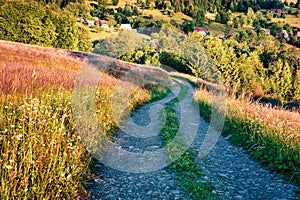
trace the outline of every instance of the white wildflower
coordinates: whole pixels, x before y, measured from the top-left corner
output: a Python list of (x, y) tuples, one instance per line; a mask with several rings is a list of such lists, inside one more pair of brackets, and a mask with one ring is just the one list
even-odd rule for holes
[(13, 168), (11, 165), (7, 165), (6, 168), (9, 170)]
[(21, 139), (23, 136), (24, 135), (20, 134), (16, 136), (17, 140), (21, 140)]
[(29, 162), (28, 160), (29, 164), (34, 164), (36, 162), (33, 160), (29, 160)]

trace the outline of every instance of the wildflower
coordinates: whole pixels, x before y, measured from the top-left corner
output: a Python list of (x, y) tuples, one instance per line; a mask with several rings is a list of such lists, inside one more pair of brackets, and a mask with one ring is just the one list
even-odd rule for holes
[(6, 129), (5, 128), (4, 133), (8, 132), (8, 129)]
[(6, 109), (8, 109), (8, 106), (3, 107)]
[(71, 175), (70, 173), (67, 177), (68, 180), (71, 176)]
[(32, 78), (35, 78), (36, 76), (36, 72), (34, 68), (32, 75)]
[(13, 160), (9, 160), (10, 163), (13, 163), (15, 161)]
[(13, 168), (11, 165), (7, 165), (6, 168), (9, 170)]
[(16, 136), (17, 140), (21, 140), (21, 139), (23, 135), (21, 134), (20, 134)]
[(32, 160), (27, 161), (30, 163), (28, 164), (34, 164), (36, 162)]
[(16, 125), (11, 125), (12, 128), (16, 127), (14, 126)]

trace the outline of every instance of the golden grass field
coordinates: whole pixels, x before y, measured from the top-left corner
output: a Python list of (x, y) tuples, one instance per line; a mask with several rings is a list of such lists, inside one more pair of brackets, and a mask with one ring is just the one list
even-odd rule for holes
[[(87, 173), (91, 157), (91, 153), (83, 144), (73, 119), (72, 108), (72, 94), (74, 82), (85, 59), (84, 53), (76, 52), (82, 56), (74, 56), (77, 53), (59, 49), (46, 48), (4, 41), (0, 41), (0, 178), (0, 199), (76, 199), (85, 193), (82, 184)], [(138, 105), (145, 103), (151, 99), (151, 92), (130, 82), (121, 81), (115, 77), (120, 76), (136, 66), (119, 61), (113, 63), (114, 69), (110, 75), (102, 73), (97, 89), (95, 100), (97, 118), (104, 137), (110, 135), (120, 123), (121, 116), (114, 118), (112, 114), (112, 97), (117, 83), (125, 85), (122, 89), (122, 93), (132, 94), (131, 100), (118, 105), (121, 110), (132, 110)], [(140, 68), (136, 71), (145, 75), (141, 77), (151, 76), (149, 69)], [(109, 58), (103, 57), (99, 59), (103, 61)], [(101, 145), (101, 140), (97, 144)], [(159, 75), (163, 73), (158, 71)]]

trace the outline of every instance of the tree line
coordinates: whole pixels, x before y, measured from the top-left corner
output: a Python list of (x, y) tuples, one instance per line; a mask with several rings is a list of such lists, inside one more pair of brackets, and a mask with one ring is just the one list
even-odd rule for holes
[[(159, 36), (152, 34), (152, 37), (158, 41), (158, 45), (151, 43), (147, 46), (142, 42), (137, 39), (130, 43), (128, 39), (129, 35), (110, 39), (99, 44), (95, 48), (95, 52), (109, 56), (115, 57), (125, 61), (148, 65), (161, 66), (167, 65), (175, 69), (180, 72), (195, 75), (210, 82), (214, 82), (216, 73), (211, 74), (206, 66), (201, 64), (195, 65), (197, 61), (206, 60), (200, 58), (205, 54), (202, 49), (194, 48), (198, 46), (203, 47), (210, 57), (213, 64), (222, 78), (224, 85), (234, 94), (240, 95), (243, 94), (251, 94), (257, 96), (265, 96), (284, 101), (300, 101), (300, 77), (299, 58), (288, 49), (283, 47), (273, 36), (263, 33), (257, 33), (253, 30), (238, 32), (228, 39), (221, 39), (215, 36), (199, 36), (197, 32), (190, 33), (188, 37), (176, 32), (174, 38)], [(179, 52), (181, 47), (187, 55), (185, 59), (180, 53), (165, 51), (165, 48), (161, 49), (161, 44), (165, 47), (167, 43), (176, 48)], [(258, 47), (256, 42), (264, 42), (265, 48)], [(188, 43), (183, 42), (179, 45), (174, 43), (182, 40), (192, 41)], [(193, 56), (197, 56), (196, 61), (191, 63)], [(121, 53), (120, 49), (127, 49)], [(180, 45), (180, 49), (175, 47)], [(189, 60), (187, 56), (192, 56)], [(189, 51), (191, 48), (193, 52)]]
[[(75, 50), (87, 51), (91, 51), (92, 47), (92, 43), (88, 35), (88, 30), (83, 26), (76, 24), (76, 19), (73, 13), (66, 9), (62, 9), (60, 6), (67, 6), (67, 1), (47, 1), (39, 2), (31, 0), (0, 0), (0, 39), (7, 40), (29, 44)], [(53, 2), (59, 3), (59, 5), (54, 3)], [(46, 3), (52, 3), (50, 4), (44, 4)]]
[(226, 11), (231, 10), (232, 12), (236, 11), (243, 12), (247, 11), (248, 8), (251, 7), (256, 11), (262, 9), (283, 8), (284, 4), (279, 0), (183, 0), (185, 1), (179, 0), (155, 0), (156, 7), (159, 9), (168, 9), (173, 10), (176, 12), (182, 12), (190, 16), (194, 17), (198, 15), (199, 13), (214, 12)]

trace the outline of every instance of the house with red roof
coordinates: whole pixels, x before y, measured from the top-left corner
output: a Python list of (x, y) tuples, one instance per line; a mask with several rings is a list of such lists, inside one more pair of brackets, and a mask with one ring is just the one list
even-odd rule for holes
[(209, 33), (206, 28), (200, 27), (196, 27), (195, 29), (196, 33), (197, 31), (199, 35), (205, 36), (209, 34)]

